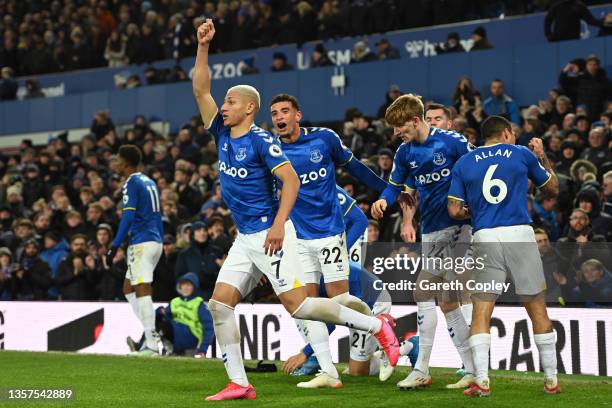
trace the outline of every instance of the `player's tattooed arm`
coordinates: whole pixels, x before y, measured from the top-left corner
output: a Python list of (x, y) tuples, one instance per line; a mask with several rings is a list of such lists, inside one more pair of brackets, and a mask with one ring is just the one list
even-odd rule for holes
[(447, 206), (448, 212), (451, 218), (459, 220), (465, 220), (471, 218), (468, 207), (466, 206), (464, 201), (452, 198), (448, 198)]
[(417, 206), (417, 201), (414, 196), (416, 192), (406, 187), (406, 190), (401, 193), (398, 199), (398, 201), (402, 210), (402, 215), (403, 221), (401, 231), (401, 236), (404, 241), (408, 243), (416, 242), (416, 230), (413, 221)]
[(538, 138), (533, 138), (529, 143), (529, 147), (533, 152), (542, 166), (550, 175), (550, 179), (542, 186), (540, 186), (540, 190), (544, 198), (549, 198), (556, 197), (559, 192), (559, 183), (555, 173), (551, 162), (545, 152), (542, 140)]
[(209, 46), (214, 36), (215, 32), (214, 24), (211, 19), (208, 19), (197, 28), (198, 47), (192, 82), (193, 87), (193, 91), (203, 122), (206, 127), (210, 127), (211, 123), (215, 116), (218, 110), (217, 106), (211, 94), (211, 80), (209, 71), (208, 60)]

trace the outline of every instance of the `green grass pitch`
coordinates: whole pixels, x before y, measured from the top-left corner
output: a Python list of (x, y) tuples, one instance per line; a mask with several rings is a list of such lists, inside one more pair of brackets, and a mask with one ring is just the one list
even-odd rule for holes
[(257, 399), (250, 401), (206, 402), (202, 398), (219, 390), (228, 383), (222, 363), (218, 360), (199, 360), (187, 358), (144, 358), (66, 353), (37, 353), (0, 351), (0, 388), (72, 388), (75, 392), (75, 400), (67, 402), (0, 402), (0, 406), (15, 407), (159, 407), (232, 406), (309, 408), (344, 407), (424, 407), (514, 407), (569, 407), (574, 408), (612, 406), (612, 378), (574, 375), (560, 375), (563, 394), (550, 396), (543, 393), (541, 374), (503, 371), (491, 371), (493, 395), (489, 398), (469, 398), (461, 395), (461, 391), (444, 389), (444, 385), (456, 379), (453, 369), (432, 369), (433, 385), (428, 389), (412, 391), (399, 391), (394, 384), (406, 375), (408, 369), (400, 366), (388, 382), (380, 383), (377, 378), (356, 378), (343, 376), (344, 387), (339, 389), (301, 390), (294, 386), (300, 379), (279, 373), (250, 373), (249, 378), (258, 391)]

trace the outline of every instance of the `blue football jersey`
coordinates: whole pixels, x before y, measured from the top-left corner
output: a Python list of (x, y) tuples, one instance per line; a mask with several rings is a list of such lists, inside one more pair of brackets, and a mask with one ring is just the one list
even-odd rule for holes
[(336, 186), (337, 195), (343, 217), (347, 215), (350, 210), (355, 204), (356, 200), (347, 193), (344, 189), (339, 186)]
[(315, 239), (327, 237), (339, 234), (344, 231), (343, 213), (337, 195), (337, 189), (335, 177), (336, 165), (343, 165), (349, 162), (353, 156), (350, 150), (344, 146), (336, 133), (326, 128), (301, 128), (300, 136), (295, 143), (282, 143), (283, 151), (295, 169), (300, 180), (300, 188), (296, 202), (290, 216), (296, 230), (296, 234), (299, 239)]
[(253, 125), (247, 134), (236, 138), (230, 137), (230, 127), (224, 126), (222, 117), (219, 112), (213, 120), (209, 129), (215, 138), (219, 162), (219, 173), (222, 196), (225, 203), (231, 211), (233, 219), (239, 231), (246, 234), (255, 233), (271, 227), (278, 210), (279, 202), (273, 171), (285, 163), (289, 163), (278, 142), (270, 133), (258, 127)]
[(397, 186), (406, 185), (412, 189), (418, 191), (420, 199), (419, 205), (421, 213), (421, 233), (428, 233), (441, 230), (454, 225), (461, 225), (467, 223), (463, 221), (458, 221), (449, 217), (447, 209), (447, 196), (451, 181), (451, 171), (457, 160), (463, 155), (474, 148), (463, 135), (454, 132), (431, 128), (428, 136), (424, 143), (411, 142), (400, 145), (394, 157), (394, 162), (389, 182)]
[(532, 222), (527, 207), (528, 179), (532, 180), (539, 188), (550, 180), (551, 174), (544, 169), (535, 156), (528, 148), (519, 145), (501, 144), (480, 147), (459, 159), (452, 172), (452, 183), (447, 197), (467, 202), (471, 214), (474, 233), (479, 229), (518, 225), (528, 225)]
[(138, 172), (130, 175), (124, 184), (122, 189), (123, 211), (134, 211), (134, 219), (129, 232), (129, 245), (133, 245), (144, 242), (163, 242), (163, 227), (159, 195), (157, 187), (154, 181), (142, 173)]

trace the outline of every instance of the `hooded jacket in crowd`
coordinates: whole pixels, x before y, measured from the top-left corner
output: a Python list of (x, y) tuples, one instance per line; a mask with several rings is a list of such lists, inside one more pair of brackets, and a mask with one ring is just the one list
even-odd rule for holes
[(586, 201), (592, 204), (592, 209), (589, 214), (590, 223), (593, 231), (596, 234), (602, 234), (607, 242), (612, 242), (612, 217), (605, 213), (601, 213), (601, 204), (598, 192), (591, 188), (587, 187), (578, 192), (575, 203), (578, 208), (580, 201)]

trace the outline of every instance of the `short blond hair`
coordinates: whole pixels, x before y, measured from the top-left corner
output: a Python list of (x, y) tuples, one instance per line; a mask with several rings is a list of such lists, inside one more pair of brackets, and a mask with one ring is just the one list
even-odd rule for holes
[(256, 111), (260, 111), (261, 101), (260, 95), (256, 88), (252, 86), (248, 85), (237, 85), (228, 89), (227, 94), (231, 92), (235, 92), (245, 97), (254, 103), (256, 107)]
[(600, 270), (598, 271), (603, 271), (604, 267), (602, 263), (599, 260), (592, 258), (585, 261), (581, 264), (581, 270), (585, 269), (586, 268), (594, 268)]
[(391, 126), (403, 126), (408, 121), (414, 117), (418, 117), (422, 121), (424, 121), (424, 105), (420, 96), (415, 94), (408, 94), (398, 97), (387, 109), (385, 115), (385, 119)]
[(608, 171), (603, 175), (602, 179), (612, 179), (612, 170)]

